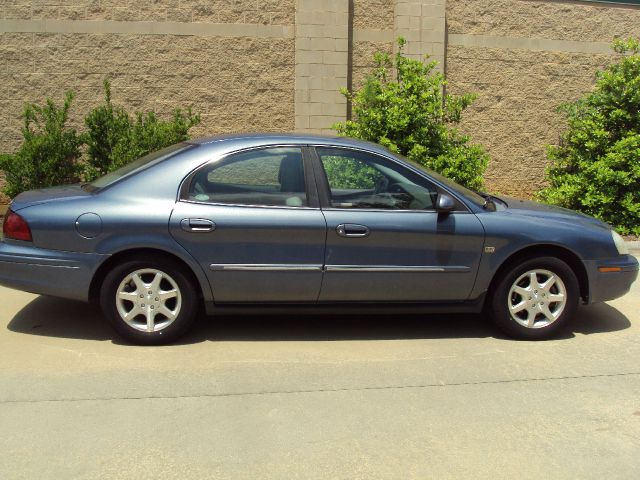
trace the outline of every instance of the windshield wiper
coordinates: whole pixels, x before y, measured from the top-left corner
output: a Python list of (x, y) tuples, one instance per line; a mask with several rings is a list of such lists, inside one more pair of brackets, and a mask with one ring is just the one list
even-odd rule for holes
[(98, 189), (89, 182), (85, 182), (87, 183), (82, 183), (80, 186), (81, 189), (89, 193), (92, 193), (96, 191)]
[(484, 197), (485, 199), (483, 206), (484, 209), (490, 211), (496, 211), (496, 204), (494, 200), (494, 196), (488, 195)]

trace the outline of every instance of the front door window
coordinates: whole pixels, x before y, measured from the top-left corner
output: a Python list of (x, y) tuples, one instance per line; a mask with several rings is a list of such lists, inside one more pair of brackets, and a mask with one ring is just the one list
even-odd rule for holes
[(437, 195), (437, 189), (421, 177), (383, 157), (363, 152), (336, 148), (316, 148), (328, 181), (330, 193), (330, 200), (332, 208), (353, 209), (416, 210), (433, 211)]

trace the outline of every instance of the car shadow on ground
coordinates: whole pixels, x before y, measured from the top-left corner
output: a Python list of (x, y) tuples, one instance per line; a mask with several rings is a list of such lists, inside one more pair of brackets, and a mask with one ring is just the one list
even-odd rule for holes
[[(507, 338), (480, 314), (435, 314), (431, 315), (381, 315), (377, 316), (301, 315), (274, 316), (270, 315), (255, 315), (211, 317), (201, 316), (192, 330), (176, 344), (182, 345), (211, 341), (326, 341), (421, 339), (464, 338), (482, 338), (491, 337), (502, 339)], [(126, 344), (115, 333), (103, 318), (98, 306), (50, 297), (40, 296), (29, 303), (12, 318), (7, 327), (10, 331), (32, 335), (101, 341), (110, 340), (117, 344)], [(578, 334), (588, 335), (623, 330), (632, 325), (627, 317), (616, 309), (606, 304), (598, 304), (587, 307), (581, 307), (570, 331), (564, 333), (558, 338), (567, 340)]]

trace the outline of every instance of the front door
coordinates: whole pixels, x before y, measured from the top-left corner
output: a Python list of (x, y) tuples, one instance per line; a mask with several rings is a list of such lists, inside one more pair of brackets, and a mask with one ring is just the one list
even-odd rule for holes
[(318, 147), (316, 151), (326, 177), (327, 204), (323, 211), (328, 227), (325, 260), (325, 273), (320, 298), (321, 302), (364, 302), (397, 301), (421, 302), (438, 301), (462, 301), (468, 298), (474, 284), (484, 241), (484, 230), (479, 220), (461, 204), (458, 211), (445, 215), (438, 214), (434, 208), (439, 188), (418, 174), (384, 157), (356, 150)]
[(326, 222), (307, 185), (313, 185), (306, 174), (301, 148), (296, 147), (278, 147), (253, 150), (237, 153), (203, 167), (193, 175), (182, 199), (176, 205), (170, 221), (170, 231), (174, 238), (197, 259), (208, 276), (216, 303), (261, 302), (315, 302), (319, 295), (324, 257)]

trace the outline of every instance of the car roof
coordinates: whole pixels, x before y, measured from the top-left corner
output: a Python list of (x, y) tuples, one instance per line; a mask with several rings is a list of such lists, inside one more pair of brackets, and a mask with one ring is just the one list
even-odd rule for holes
[(239, 133), (237, 134), (226, 134), (187, 140), (185, 143), (203, 146), (206, 145), (218, 144), (222, 142), (245, 143), (246, 141), (246, 146), (254, 146), (274, 144), (305, 145), (324, 145), (363, 148), (375, 151), (386, 151), (380, 145), (367, 141), (344, 137), (309, 134), (281, 133)]

